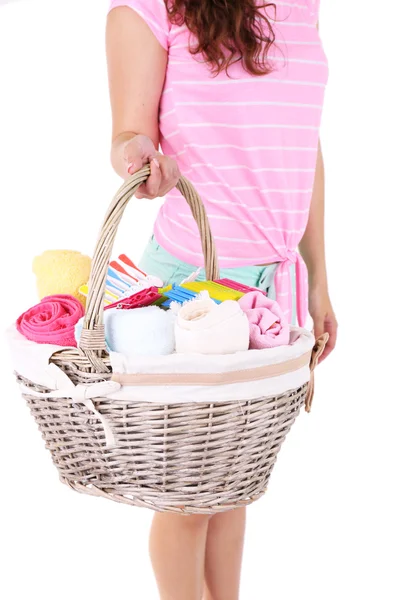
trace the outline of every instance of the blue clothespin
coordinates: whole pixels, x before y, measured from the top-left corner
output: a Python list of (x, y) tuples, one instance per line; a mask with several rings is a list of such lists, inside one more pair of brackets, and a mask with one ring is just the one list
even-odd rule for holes
[(130, 286), (130, 284), (126, 282), (123, 278), (121, 278), (117, 271), (114, 268), (110, 267), (108, 269), (108, 277), (114, 285), (118, 285), (125, 292)]
[(116, 286), (109, 278), (107, 278), (106, 283), (106, 289), (108, 289), (112, 292), (118, 295), (119, 295), (123, 294), (125, 290), (121, 288)]
[(194, 298), (197, 296), (197, 292), (194, 292), (190, 290), (185, 289), (175, 284), (174, 284), (171, 290), (164, 294), (171, 300), (181, 303)]

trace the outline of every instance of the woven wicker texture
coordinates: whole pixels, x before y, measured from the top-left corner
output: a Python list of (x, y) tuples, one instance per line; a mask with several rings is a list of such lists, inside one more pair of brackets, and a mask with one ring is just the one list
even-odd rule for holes
[[(211, 514), (250, 504), (264, 493), (280, 447), (305, 401), (308, 384), (277, 397), (266, 397), (248, 401), (236, 401), (212, 404), (182, 403), (168, 405), (140, 402), (126, 402), (100, 398), (93, 401), (96, 409), (108, 421), (117, 442), (113, 448), (106, 447), (104, 429), (101, 422), (85, 405), (67, 398), (41, 397), (34, 392), (47, 393), (52, 392), (18, 376), (19, 381), (32, 390), (23, 394), (36, 421), (63, 482), (75, 490), (129, 504), (162, 511)], [(123, 184), (115, 196), (107, 213), (94, 254), (83, 336), (79, 349), (70, 349), (53, 354), (52, 361), (68, 375), (74, 384), (85, 385), (109, 379), (111, 375), (109, 359), (105, 348), (102, 318), (106, 274), (117, 229), (128, 201), (149, 175), (150, 169), (146, 167)], [(214, 243), (202, 201), (191, 184), (183, 177), (177, 186), (188, 202), (199, 227), (205, 259), (207, 278), (218, 278), (218, 265)]]
[[(304, 401), (307, 389), (306, 384), (300, 389), (275, 398), (262, 398), (250, 401), (203, 404), (189, 403), (164, 406), (150, 403), (128, 403), (99, 399), (95, 404), (98, 411), (104, 415), (112, 426), (117, 443), (115, 448), (104, 448), (104, 434), (102, 426), (83, 405), (71, 405), (71, 399), (39, 398), (28, 394), (24, 395), (60, 474), (61, 480), (75, 490), (101, 496), (125, 503), (157, 510), (192, 513), (214, 513), (249, 504), (264, 494), (278, 452)], [(24, 384), (40, 391), (45, 391), (24, 380)]]

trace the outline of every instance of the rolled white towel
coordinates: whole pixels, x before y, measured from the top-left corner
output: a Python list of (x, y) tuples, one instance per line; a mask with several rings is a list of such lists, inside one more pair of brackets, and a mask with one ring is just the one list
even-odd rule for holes
[(249, 321), (237, 302), (229, 300), (217, 304), (208, 297), (204, 296), (184, 304), (178, 313), (175, 324), (175, 336), (176, 352), (181, 353), (220, 354), (230, 354), (249, 349)]
[[(176, 316), (172, 311), (165, 311), (156, 306), (151, 306), (127, 310), (113, 308), (104, 312), (104, 321), (107, 346), (109, 350), (129, 356), (133, 355), (152, 356), (173, 354), (175, 348), (174, 327)], [(82, 319), (74, 331), (78, 342), (82, 328)]]

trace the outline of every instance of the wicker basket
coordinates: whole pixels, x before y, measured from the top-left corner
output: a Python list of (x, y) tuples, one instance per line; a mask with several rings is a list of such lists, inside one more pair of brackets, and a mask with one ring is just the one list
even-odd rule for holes
[[(55, 352), (50, 362), (61, 370), (73, 389), (70, 394), (31, 381), (21, 372), (17, 374), (23, 393), (59, 472), (61, 481), (77, 491), (159, 511), (191, 514), (200, 513), (212, 514), (250, 504), (264, 493), (280, 447), (303, 405), (309, 409), (313, 393), (313, 371), (326, 342), (325, 336), (306, 355), (299, 358), (309, 371), (309, 376), (303, 384), (278, 395), (267, 395), (250, 399), (215, 402), (190, 402), (156, 403), (109, 399), (107, 387), (113, 375), (106, 350), (102, 316), (106, 274), (116, 232), (128, 201), (150, 174), (147, 166), (125, 182), (116, 195), (107, 213), (94, 256), (84, 328), (79, 349), (67, 349)], [(178, 188), (189, 204), (201, 235), (207, 278), (218, 278), (218, 264), (213, 239), (203, 205), (197, 193), (185, 178), (181, 178)], [(295, 368), (292, 362), (284, 368)], [(108, 444), (110, 435), (114, 441)]]

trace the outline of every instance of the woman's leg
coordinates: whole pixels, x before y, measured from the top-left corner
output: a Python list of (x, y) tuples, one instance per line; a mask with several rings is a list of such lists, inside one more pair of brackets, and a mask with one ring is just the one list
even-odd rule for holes
[(244, 543), (246, 512), (245, 507), (216, 515), (211, 518), (208, 528), (206, 547), (205, 572), (206, 591), (205, 600), (239, 600), (240, 577)]
[(201, 600), (204, 586), (204, 570), (207, 533), (210, 518), (206, 515), (194, 515), (186, 516), (167, 513), (156, 513), (153, 520), (150, 538), (150, 555), (158, 586), (161, 600)]

